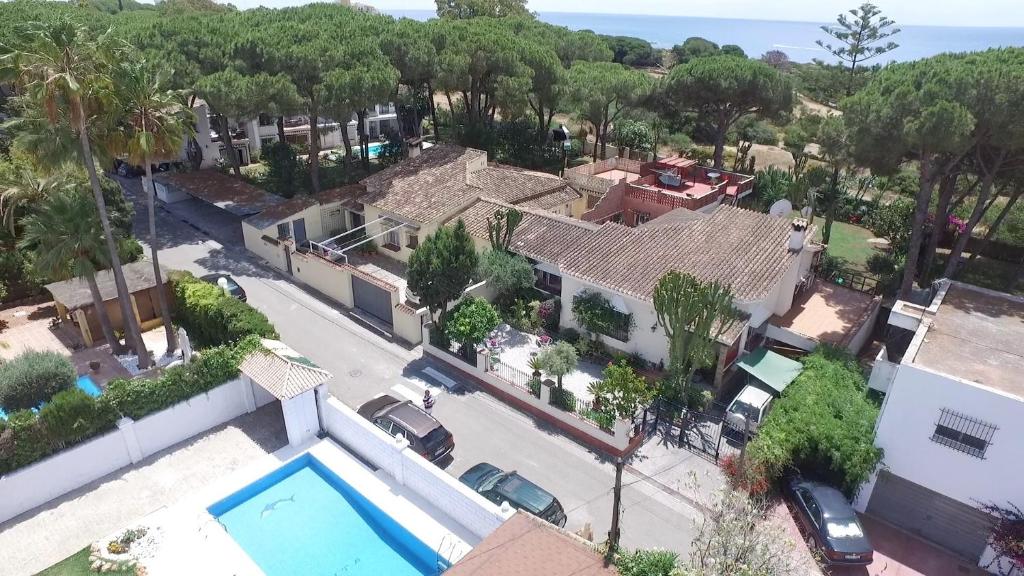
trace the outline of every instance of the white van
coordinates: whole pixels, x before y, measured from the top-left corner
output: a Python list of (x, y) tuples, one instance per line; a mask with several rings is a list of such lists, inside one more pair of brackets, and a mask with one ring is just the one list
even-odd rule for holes
[[(744, 387), (727, 408), (725, 418), (723, 423), (741, 434), (746, 430), (751, 434), (756, 434), (760, 424), (768, 414), (774, 396), (761, 388), (749, 384)], [(750, 423), (746, 425), (745, 420)]]

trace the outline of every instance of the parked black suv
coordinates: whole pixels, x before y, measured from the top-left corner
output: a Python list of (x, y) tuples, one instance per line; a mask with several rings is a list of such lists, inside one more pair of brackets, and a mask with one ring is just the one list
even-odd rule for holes
[(357, 412), (393, 437), (401, 436), (408, 440), (412, 449), (431, 462), (435, 462), (451, 453), (455, 446), (452, 434), (429, 414), (408, 400), (399, 400), (389, 395), (381, 395), (361, 405)]

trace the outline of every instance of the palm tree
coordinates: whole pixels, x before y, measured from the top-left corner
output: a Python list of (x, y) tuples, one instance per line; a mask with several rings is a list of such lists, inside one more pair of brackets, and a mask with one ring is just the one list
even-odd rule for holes
[(74, 188), (72, 179), (65, 175), (55, 175), (55, 189), (28, 215), (19, 220), (23, 228), (22, 236), (18, 243), (19, 248), (33, 251), (35, 255), (34, 265), (41, 273), (55, 280), (76, 276), (85, 278), (91, 293), (94, 307), (105, 339), (115, 354), (122, 354), (125, 350), (115, 335), (95, 278), (96, 270), (108, 267), (110, 259), (104, 240), (104, 232), (93, 201), (84, 193)]
[(28, 165), (16, 168), (13, 173), (0, 182), (0, 217), (4, 226), (14, 235), (16, 214), (23, 208), (45, 198), (66, 185), (66, 179), (60, 174), (47, 176), (39, 173)]
[(25, 33), (17, 37), (21, 44), (16, 50), (6, 47), (0, 59), (0, 74), (9, 79), (34, 107), (42, 111), (53, 126), (60, 126), (65, 121), (77, 137), (104, 233), (128, 342), (137, 354), (139, 369), (149, 368), (150, 362), (134, 313), (97, 173), (90, 140), (89, 125), (102, 119), (111, 112), (111, 91), (110, 61), (133, 56), (123, 54), (120, 45), (114, 45), (109, 31), (93, 41), (87, 29), (62, 16), (50, 23), (32, 23)]
[[(118, 126), (112, 133), (109, 144), (112, 153), (127, 155), (129, 162), (144, 166), (143, 190), (147, 203), (151, 257), (157, 286), (163, 286), (159, 261), (155, 209), (155, 192), (152, 181), (152, 162), (176, 157), (187, 137), (191, 136), (194, 117), (186, 103), (184, 92), (168, 90), (170, 71), (153, 67), (141, 60), (129, 61), (119, 65), (114, 76), (117, 97), (121, 110)], [(161, 288), (157, 293), (166, 339), (168, 356), (177, 348), (177, 342), (165, 291)]]

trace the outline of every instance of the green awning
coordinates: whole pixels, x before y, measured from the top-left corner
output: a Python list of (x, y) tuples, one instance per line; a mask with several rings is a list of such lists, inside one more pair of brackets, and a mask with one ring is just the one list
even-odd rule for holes
[(759, 347), (739, 360), (735, 365), (781, 394), (786, 387), (802, 372), (802, 364), (773, 352), (763, 347)]

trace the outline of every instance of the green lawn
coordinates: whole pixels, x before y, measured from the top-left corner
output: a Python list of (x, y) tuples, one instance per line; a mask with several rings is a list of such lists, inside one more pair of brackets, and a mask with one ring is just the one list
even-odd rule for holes
[[(1024, 285), (1012, 285), (1017, 276), (1019, 265), (980, 256), (974, 261), (966, 266), (955, 279), (959, 281), (998, 291), (1019, 295), (1024, 295)], [(939, 271), (944, 268), (948, 254), (948, 250), (939, 250), (936, 255), (936, 266)], [(965, 254), (965, 258), (969, 256)]]
[[(95, 576), (97, 573), (90, 570), (89, 558), (90, 550), (88, 546), (73, 555), (38, 573), (36, 576)], [(133, 576), (135, 573), (134, 568), (130, 570), (109, 572), (103, 573), (115, 576)]]
[[(871, 231), (865, 228), (843, 222), (835, 221), (832, 226), (828, 252), (832, 256), (842, 259), (845, 263), (845, 267), (860, 271), (867, 271), (866, 263), (869, 256), (877, 252), (867, 241), (875, 237)], [(817, 228), (815, 239), (820, 241), (822, 228), (824, 224), (824, 219), (816, 216), (814, 224)]]

